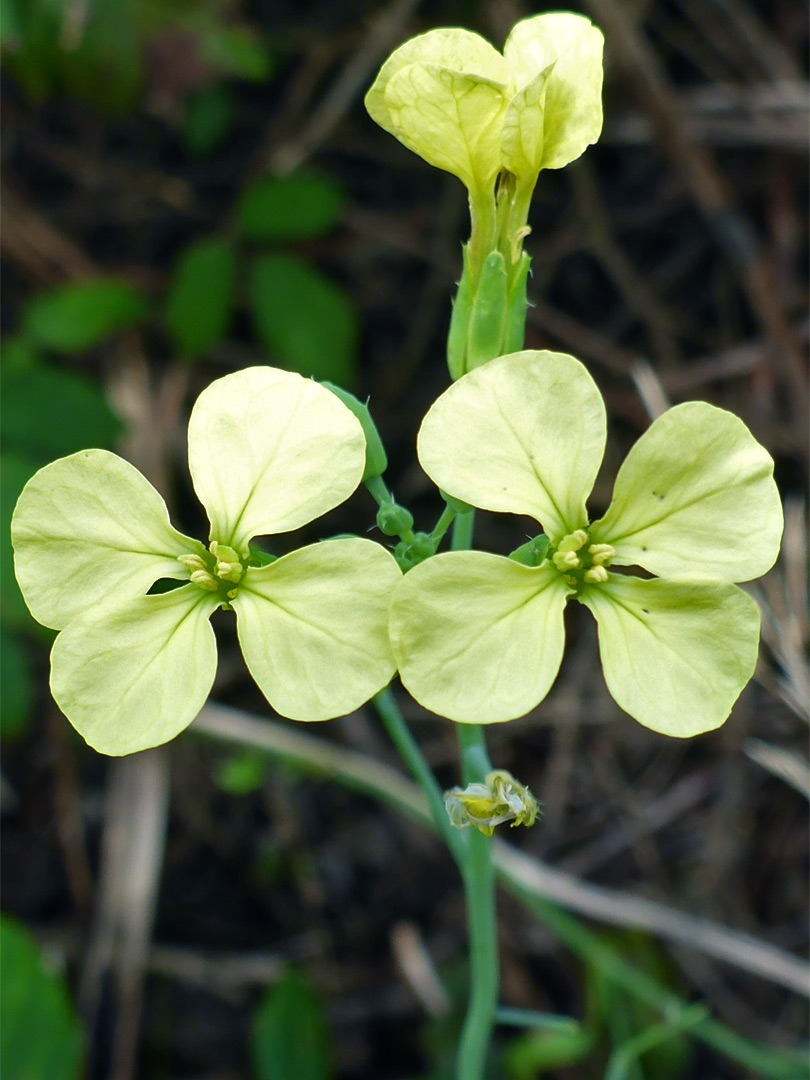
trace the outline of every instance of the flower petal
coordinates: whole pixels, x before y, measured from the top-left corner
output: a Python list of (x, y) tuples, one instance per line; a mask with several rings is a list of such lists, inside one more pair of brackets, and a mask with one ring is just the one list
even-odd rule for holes
[(700, 580), (645, 580), (612, 574), (606, 584), (585, 590), (580, 597), (597, 618), (601, 659), (608, 689), (620, 707), (649, 729), (671, 736), (688, 737), (717, 728), (727, 718), (736, 699), (753, 674), (757, 658), (760, 616), (756, 603), (740, 589), (729, 583)]
[(549, 79), (554, 69), (553, 61), (516, 94), (509, 103), (504, 116), (501, 144), (502, 164), (509, 172), (521, 177), (535, 177), (541, 167), (544, 154), (544, 120), (546, 91)]
[(591, 528), (592, 540), (611, 544), (616, 549), (616, 565), (639, 565), (656, 574), (706, 574), (727, 581), (747, 581), (762, 574), (774, 565), (784, 524), (780, 499), (773, 477), (773, 460), (740, 419), (733, 414), (703, 402), (691, 402), (674, 407), (658, 418), (634, 445), (618, 472), (612, 503), (604, 517)]
[(424, 418), (418, 438), (419, 459), (425, 471), (446, 493), (487, 510), (531, 515), (542, 524), (553, 543), (587, 523), (585, 502), (595, 480), (604, 450), (606, 433), (605, 408), (595, 383), (582, 364), (567, 354), (526, 350), (496, 359), (462, 377), (438, 398)]
[(505, 59), (482, 36), (463, 29), (451, 28), (439, 28), (410, 39), (392, 53), (383, 65), (365, 99), (365, 105), (372, 119), (384, 129), (399, 138), (399, 129), (386, 100), (385, 91), (392, 78), (402, 69), (415, 63), (432, 64), (461, 74), (476, 75), (497, 83), (505, 84), (507, 80)]
[[(550, 13), (522, 20), (514, 27), (505, 44), (504, 53), (509, 73), (521, 91), (554, 61), (545, 90), (542, 132), (542, 157), (537, 163), (538, 168), (560, 168), (579, 157), (587, 147), (598, 139), (602, 126), (602, 106), (601, 102), (603, 35), (587, 18), (570, 13)], [(517, 95), (510, 107), (519, 110), (528, 103)]]
[(197, 399), (189, 420), (189, 462), (195, 489), (211, 521), (211, 538), (246, 554), (248, 542), (254, 536), (292, 531), (343, 502), (358, 486), (365, 467), (365, 440), (359, 421), (335, 395), (320, 385), (297, 374), (268, 367), (251, 367), (214, 381)]
[(57, 460), (37, 472), (26, 485), (17, 503), (12, 520), (12, 540), (15, 550), (15, 572), (25, 599), (36, 620), (54, 629), (63, 629), (73, 618), (91, 610), (108, 599), (135, 596), (146, 591), (158, 578), (188, 578), (188, 570), (176, 561), (179, 555), (204, 551), (200, 543), (183, 536), (171, 526), (165, 502), (151, 484), (129, 462), (105, 450), (91, 449)]
[(134, 598), (120, 604), (108, 604), (72, 621), (56, 639), (51, 656), (51, 687), (54, 699), (78, 732), (99, 752), (118, 757), (165, 743), (189, 725), (205, 703), (216, 673), (216, 642), (209, 620), (220, 601), (190, 584), (166, 593)]
[(546, 696), (557, 674), (564, 649), (563, 612), (568, 592), (560, 574), (547, 564), (532, 569), (500, 556), (481, 552), (450, 552), (428, 559), (409, 572), (397, 588), (391, 607), (391, 639), (403, 683), (421, 705), (456, 722), (483, 724), (511, 720), (526, 713)]
[(475, 74), (466, 74), (433, 64), (415, 63), (402, 68), (391, 77), (385, 88), (385, 102), (399, 140), (429, 163), (459, 177), (469, 189), (489, 190), (501, 166), (500, 146), (503, 116), (507, 105), (505, 89), (501, 84)]
[(390, 597), (402, 574), (392, 556), (380, 545), (365, 539), (345, 538), (308, 546), (285, 556), (266, 567), (248, 570), (233, 601), (240, 644), (249, 670), (270, 704), (282, 715), (298, 720), (323, 720), (343, 715), (361, 705), (389, 682), (396, 670), (388, 639), (387, 622)]

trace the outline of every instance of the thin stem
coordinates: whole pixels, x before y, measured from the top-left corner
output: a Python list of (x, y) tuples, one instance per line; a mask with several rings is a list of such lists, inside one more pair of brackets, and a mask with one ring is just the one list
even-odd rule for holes
[[(457, 1080), (483, 1080), (499, 997), (499, 965), (494, 865), (492, 859), (492, 839), (471, 828), (462, 872), (467, 912), (470, 959), (470, 994), (457, 1057)], [(462, 777), (465, 784), (484, 780), (491, 768), (483, 730), (479, 725), (458, 724), (457, 728), (461, 757)], [(475, 515), (473, 511), (455, 518), (450, 549), (457, 551), (469, 549), (472, 543)]]
[(380, 507), (387, 503), (392, 503), (394, 500), (382, 476), (377, 476), (369, 477), (364, 483), (366, 487)]
[(408, 726), (390, 688), (386, 688), (374, 696), (373, 703), (398, 751), (427, 798), (431, 813), (437, 828), (459, 866), (463, 863), (466, 837), (451, 826), (446, 810), (443, 793)]
[(456, 517), (456, 511), (450, 506), (446, 504), (442, 513), (430, 535), (437, 545), (441, 540)]

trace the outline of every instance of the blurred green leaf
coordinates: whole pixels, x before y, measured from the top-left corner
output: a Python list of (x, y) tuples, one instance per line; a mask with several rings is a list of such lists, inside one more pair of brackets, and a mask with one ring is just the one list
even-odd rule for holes
[(588, 1058), (594, 1047), (594, 1032), (588, 1028), (580, 1027), (568, 1032), (530, 1032), (512, 1039), (505, 1050), (504, 1064), (509, 1080), (534, 1080), (545, 1075), (548, 1071), (575, 1064)]
[(28, 723), (33, 695), (33, 677), (29, 653), (25, 645), (16, 636), (5, 630), (0, 630), (0, 735), (4, 738), (12, 738), (24, 731)]
[(195, 357), (206, 352), (220, 341), (227, 332), (233, 311), (237, 266), (236, 253), (229, 241), (213, 236), (194, 243), (182, 252), (175, 266), (166, 302), (165, 316), (168, 330), (176, 346), (184, 355)]
[(143, 321), (148, 316), (148, 304), (143, 294), (130, 285), (110, 279), (100, 279), (66, 286), (39, 296), (29, 303), (23, 315), (23, 332), (41, 346), (61, 352), (78, 353), (93, 347), (110, 338), (123, 329)]
[(215, 83), (187, 96), (186, 100), (182, 136), (189, 153), (198, 157), (204, 157), (218, 148), (228, 133), (234, 118), (234, 105), (233, 96), (228, 87), (221, 83)]
[(10, 528), (13, 509), (24, 486), (37, 469), (36, 464), (18, 455), (3, 453), (0, 457), (0, 615), (5, 626), (30, 627), (36, 626), (24, 602), (14, 575)]
[(300, 260), (285, 255), (264, 255), (254, 265), (250, 283), (251, 314), (257, 336), (270, 353), (271, 362), (319, 380), (330, 380), (346, 388), (356, 381), (356, 352), (358, 336), (358, 321), (356, 313), (343, 293), (334, 283)]
[(82, 4), (67, 4), (61, 0), (5, 0), (2, 16), (11, 19), (3, 34), (8, 69), (30, 96), (40, 99), (64, 91), (106, 113), (119, 112), (133, 104), (142, 79), (141, 42), (138, 26), (139, 0), (87, 0)]
[(3, 976), (0, 986), (0, 1011), (3, 1021), (3, 1036), (0, 1042), (0, 1074), (4, 1080), (78, 1080), (82, 1070), (84, 1035), (62, 977), (49, 970), (42, 952), (28, 931), (16, 921), (4, 916), (0, 920), (0, 952), (2, 956)]
[(256, 1080), (329, 1080), (335, 1075), (331, 1063), (330, 1034), (323, 1006), (308, 984), (293, 972), (289, 972), (269, 991), (254, 1013), (252, 1025), (252, 1049), (253, 1073)]
[(284, 177), (267, 177), (254, 184), (245, 191), (237, 207), (236, 218), (237, 227), (244, 236), (252, 240), (271, 241), (309, 237), (325, 233), (334, 226), (342, 214), (345, 202), (343, 191), (335, 182), (326, 177), (313, 174), (298, 174)]
[(92, 447), (106, 448), (112, 445), (121, 430), (121, 423), (111, 410), (99, 386), (85, 375), (37, 362), (30, 367), (3, 372), (3, 424), (1, 444), (4, 450), (18, 451), (43, 464), (49, 459)]
[(248, 81), (263, 82), (270, 78), (274, 67), (272, 54), (256, 32), (248, 27), (234, 27), (214, 26), (208, 30), (200, 40), (199, 51), (202, 60), (223, 74), (231, 75)]
[(239, 753), (231, 755), (217, 763), (214, 774), (215, 782), (220, 789), (232, 795), (246, 795), (258, 790), (262, 785), (267, 775), (268, 767), (267, 757), (258, 751), (245, 750)]

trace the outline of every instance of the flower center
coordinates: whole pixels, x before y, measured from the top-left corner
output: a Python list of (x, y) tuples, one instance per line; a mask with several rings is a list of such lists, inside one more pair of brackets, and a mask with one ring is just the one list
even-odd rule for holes
[(220, 592), (226, 601), (234, 599), (238, 591), (237, 587), (244, 574), (243, 558), (233, 549), (216, 541), (211, 541), (207, 555), (189, 554), (179, 556), (177, 560), (190, 569), (190, 582), (207, 591)]
[(585, 583), (592, 584), (604, 583), (608, 580), (607, 568), (615, 554), (614, 548), (608, 544), (588, 544), (589, 536), (585, 530), (579, 529), (562, 539), (551, 556), (551, 560), (556, 568), (562, 573), (566, 583), (578, 589)]

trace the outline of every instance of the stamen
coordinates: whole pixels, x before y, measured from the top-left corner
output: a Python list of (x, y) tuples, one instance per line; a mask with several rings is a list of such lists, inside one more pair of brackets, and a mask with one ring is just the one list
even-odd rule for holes
[(191, 571), (206, 571), (206, 565), (202, 557), (196, 554), (185, 554), (177, 557), (177, 561), (188, 567)]
[(217, 591), (218, 587), (217, 581), (211, 574), (204, 570), (197, 570), (191, 574), (190, 581), (194, 584), (209, 591)]
[(588, 583), (603, 583), (609, 580), (609, 574), (603, 565), (596, 565), (585, 572), (583, 576), (584, 581)]
[(615, 555), (615, 550), (610, 544), (594, 544), (589, 547), (588, 551), (591, 557), (594, 566), (601, 566), (609, 563)]
[(581, 529), (577, 529), (575, 532), (567, 536), (559, 543), (557, 548), (558, 552), (574, 552), (580, 550), (586, 542), (588, 538), (587, 533)]
[(561, 571), (569, 569), (577, 569), (582, 565), (574, 550), (569, 549), (559, 550), (553, 555), (552, 560), (557, 569)]

